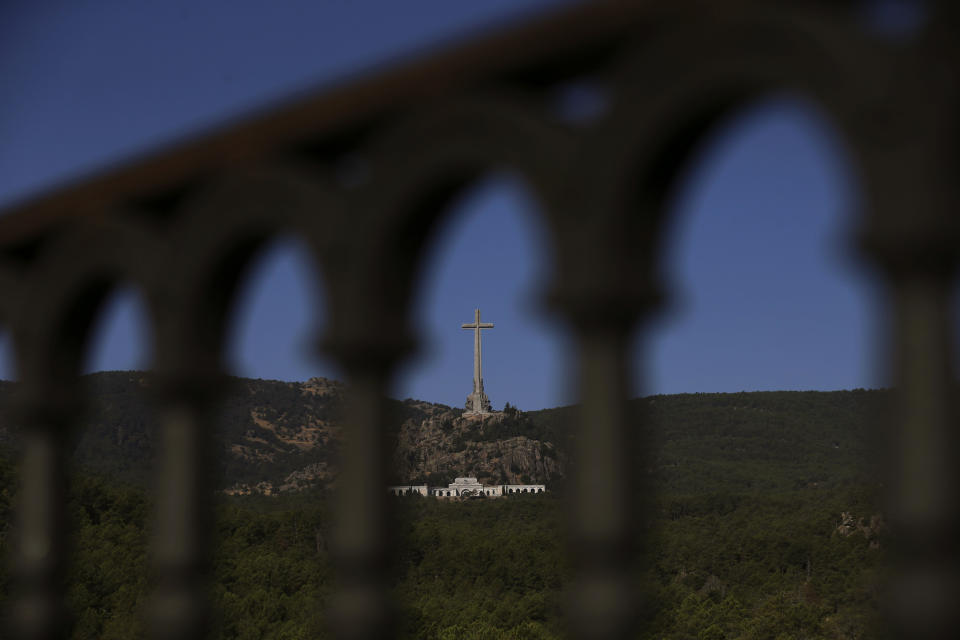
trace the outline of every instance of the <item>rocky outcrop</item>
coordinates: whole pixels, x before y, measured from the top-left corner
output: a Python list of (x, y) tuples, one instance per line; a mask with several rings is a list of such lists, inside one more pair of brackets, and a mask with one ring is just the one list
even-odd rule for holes
[[(486, 484), (547, 483), (563, 475), (566, 460), (552, 441), (536, 434), (536, 426), (521, 412), (511, 407), (505, 412), (467, 417), (448, 406), (407, 399), (393, 406), (395, 427), (391, 432), (393, 455), (389, 473), (391, 483), (445, 485), (458, 476), (474, 476)], [(224, 442), (226, 455), (245, 465), (255, 465), (262, 470), (260, 478), (247, 477), (230, 483), (228, 492), (274, 494), (315, 487), (330, 488), (336, 481), (339, 469), (336, 453), (341, 442), (340, 413), (344, 389), (339, 383), (321, 378), (314, 378), (304, 383), (285, 383), (249, 381), (245, 415), (241, 417), (246, 427)]]
[(841, 512), (841, 519), (839, 523), (836, 527), (834, 533), (844, 537), (848, 537), (855, 534), (861, 534), (869, 541), (871, 549), (879, 549), (881, 535), (887, 531), (887, 527), (884, 519), (881, 514), (875, 514), (871, 516), (868, 525), (863, 517), (857, 519), (851, 512)]
[(546, 483), (564, 474), (565, 461), (553, 443), (515, 433), (524, 427), (523, 414), (492, 414), (479, 419), (463, 417), (456, 411), (445, 411), (419, 422), (408, 421), (401, 426), (393, 458), (392, 472), (397, 483), (423, 483), (442, 486), (458, 476), (471, 476), (486, 484)]
[[(318, 377), (302, 382), (233, 378), (218, 410), (220, 419), (211, 426), (216, 456), (213, 480), (220, 489), (231, 494), (276, 494), (316, 487), (333, 488), (339, 473), (339, 451), (343, 435), (345, 386), (334, 380)], [(391, 480), (399, 484), (419, 483), (446, 484), (457, 476), (473, 475), (488, 483), (548, 483), (562, 475), (564, 463), (555, 446), (526, 415), (508, 406), (504, 412), (465, 419), (460, 411), (444, 405), (409, 399), (389, 402), (390, 418), (388, 429), (394, 450)], [(147, 485), (153, 482), (153, 467), (159, 451), (160, 424), (149, 400), (151, 375), (134, 371), (97, 373), (86, 378), (92, 400), (89, 415), (79, 431), (73, 456), (78, 465), (124, 482)], [(16, 455), (16, 430), (0, 422), (0, 446)], [(13, 392), (14, 385), (0, 381), (0, 403)]]
[(266, 480), (255, 483), (236, 483), (222, 492), (228, 495), (245, 495), (256, 494), (271, 495), (304, 490), (318, 485), (328, 487), (334, 484), (337, 469), (325, 462), (320, 462), (308, 465), (301, 469), (288, 474), (281, 483), (277, 484)]

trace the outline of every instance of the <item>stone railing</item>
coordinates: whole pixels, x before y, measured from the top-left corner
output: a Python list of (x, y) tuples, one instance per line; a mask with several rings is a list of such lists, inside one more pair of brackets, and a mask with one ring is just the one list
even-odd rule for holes
[[(329, 619), (342, 638), (378, 638), (392, 635), (385, 579), (390, 535), (385, 523), (385, 392), (416, 340), (410, 328), (410, 299), (428, 241), (457, 192), (490, 170), (513, 169), (537, 197), (556, 259), (545, 301), (572, 328), (582, 416), (568, 511), (576, 577), (568, 620), (574, 638), (634, 638), (637, 623), (632, 561), (642, 555), (644, 509), (624, 480), (647, 453), (628, 412), (628, 343), (663, 297), (657, 268), (666, 222), (666, 198), (690, 151), (721, 117), (765, 94), (790, 89), (818, 104), (847, 145), (864, 201), (851, 242), (886, 286), (888, 335), (878, 359), (899, 391), (890, 422), (889, 500), (900, 554), (888, 612), (893, 630), (903, 638), (946, 638), (958, 625), (957, 432), (950, 306), (960, 248), (957, 206), (960, 132), (958, 10), (953, 2), (929, 2), (927, 24), (908, 38), (871, 35), (849, 8), (858, 3), (648, 0), (576, 6), (377, 76), (324, 93), (7, 210), (0, 222), (0, 315), (13, 340), (22, 393), (14, 418), (27, 428), (15, 564), (20, 596), (15, 609), (22, 638), (59, 638), (65, 621), (62, 578), (66, 562), (63, 445), (82, 399), (77, 375), (98, 306), (119, 282), (135, 285), (148, 303), (161, 403), (164, 452), (159, 468), (151, 629), (157, 638), (199, 638), (207, 615), (200, 574), (208, 543), (202, 474), (207, 423), (221, 384), (223, 335), (236, 286), (257, 247), (284, 231), (306, 240), (327, 288), (328, 327), (316, 344), (342, 366), (352, 389), (335, 555), (343, 580)], [(589, 108), (577, 108), (572, 94), (591, 96)], [(408, 330), (385, 333), (383, 324)]]

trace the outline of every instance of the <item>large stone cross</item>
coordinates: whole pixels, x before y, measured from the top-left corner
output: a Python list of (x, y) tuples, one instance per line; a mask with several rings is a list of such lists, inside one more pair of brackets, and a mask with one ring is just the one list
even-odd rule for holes
[(480, 309), (475, 309), (475, 322), (462, 324), (462, 329), (474, 329), (474, 368), (473, 391), (467, 398), (465, 415), (479, 415), (492, 413), (491, 403), (484, 392), (482, 375), (481, 354), (481, 330), (495, 328), (493, 323), (481, 323), (480, 316)]

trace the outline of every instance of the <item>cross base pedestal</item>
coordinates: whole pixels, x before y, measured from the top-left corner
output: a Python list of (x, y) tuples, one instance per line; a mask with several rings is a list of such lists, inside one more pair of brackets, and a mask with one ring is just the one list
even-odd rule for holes
[(492, 406), (486, 394), (481, 390), (470, 394), (467, 398), (465, 407), (467, 411), (462, 415), (479, 415), (492, 413)]

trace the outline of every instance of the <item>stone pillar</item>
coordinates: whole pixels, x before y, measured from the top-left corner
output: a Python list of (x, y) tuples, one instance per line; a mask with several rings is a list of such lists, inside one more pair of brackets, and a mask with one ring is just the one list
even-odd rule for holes
[(66, 465), (65, 439), (78, 411), (56, 401), (52, 394), (42, 401), (35, 399), (20, 406), (18, 418), (25, 428), (17, 520), (14, 567), (14, 588), (12, 617), (14, 636), (23, 640), (49, 640), (65, 637), (68, 619), (64, 596), (65, 591), (64, 578), (67, 563), (66, 524)]
[(189, 640), (207, 637), (209, 622), (209, 600), (205, 575), (212, 552), (209, 535), (212, 509), (209, 478), (211, 466), (210, 438), (215, 420), (214, 403), (217, 385), (214, 378), (203, 380), (184, 376), (161, 382), (160, 437), (161, 448), (158, 467), (154, 529), (152, 544), (152, 569), (157, 585), (148, 606), (149, 636), (157, 640)]
[(575, 568), (574, 583), (569, 594), (568, 611), (573, 637), (586, 640), (606, 640), (636, 637), (639, 622), (638, 551), (642, 547), (639, 506), (635, 496), (646, 492), (645, 469), (637, 439), (640, 427), (632, 414), (628, 400), (631, 389), (628, 361), (631, 330), (634, 324), (632, 315), (612, 309), (580, 309), (573, 317), (578, 363), (579, 410), (574, 427), (574, 447), (572, 465), (572, 482), (569, 493), (569, 545)]
[(334, 519), (335, 530), (331, 552), (339, 583), (330, 608), (329, 623), (337, 638), (352, 640), (371, 640), (393, 636), (394, 618), (389, 596), (388, 568), (390, 543), (388, 521), (388, 495), (385, 491), (389, 455), (386, 436), (389, 421), (387, 395), (394, 367), (404, 349), (387, 347), (381, 351), (372, 339), (359, 341), (354, 349), (333, 347), (329, 349), (341, 364), (347, 380), (347, 408), (342, 449), (341, 473), (338, 480)]
[(890, 357), (894, 395), (888, 434), (887, 459), (889, 486), (887, 495), (895, 562), (895, 571), (888, 614), (899, 638), (934, 640), (953, 638), (960, 625), (960, 608), (956, 607), (960, 591), (960, 470), (957, 402), (958, 386), (953, 360), (958, 318), (953, 317), (950, 301), (956, 278), (957, 255), (931, 260), (937, 251), (932, 248), (906, 261), (886, 262), (884, 272), (890, 306)]

